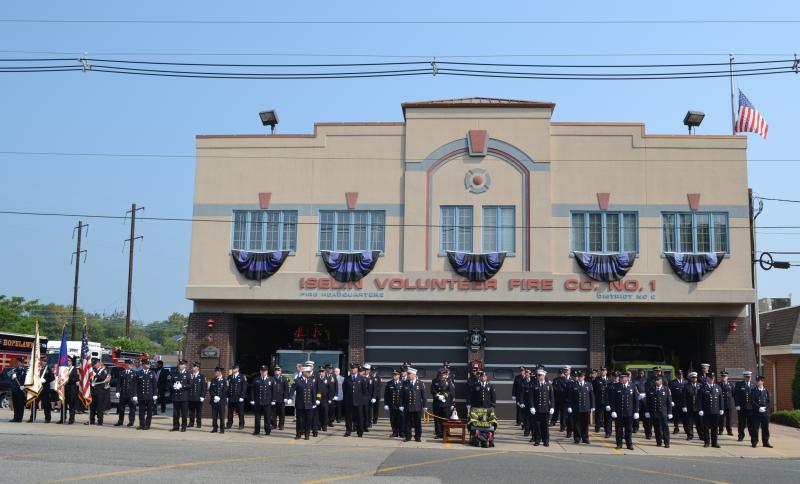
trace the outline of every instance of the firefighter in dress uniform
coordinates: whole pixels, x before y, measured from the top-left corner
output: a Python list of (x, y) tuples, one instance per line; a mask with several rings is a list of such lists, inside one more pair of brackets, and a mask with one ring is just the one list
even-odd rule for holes
[(55, 376), (54, 372), (56, 367), (55, 363), (51, 366), (45, 363), (42, 378), (42, 387), (39, 398), (45, 417), (45, 423), (50, 423), (52, 416), (52, 404), (53, 394), (52, 385), (55, 380)]
[(373, 389), (371, 401), (371, 405), (372, 409), (371, 414), (371, 422), (373, 425), (377, 423), (379, 417), (380, 401), (381, 397), (382, 381), (381, 377), (377, 373), (378, 367), (372, 366), (369, 372), (370, 376), (373, 380)]
[(484, 408), (494, 408), (496, 405), (496, 394), (494, 386), (489, 382), (487, 380), (487, 374), (483, 371), (478, 372), (479, 380), (471, 387), (469, 401), (468, 399), (467, 412), (471, 407)]
[(207, 384), (204, 375), (200, 373), (200, 363), (194, 362), (192, 366), (192, 370), (189, 376), (189, 383), (190, 389), (188, 399), (188, 427), (202, 428), (202, 405), (204, 401), (207, 390)]
[(17, 365), (11, 373), (10, 378), (12, 381), (12, 392), (13, 418), (9, 421), (19, 423), (23, 422), (25, 405), (27, 399), (25, 393), (24, 387), (28, 369), (26, 365), (27, 359), (24, 357), (19, 357), (17, 361)]
[(542, 369), (537, 369), (537, 380), (529, 384), (530, 391), (525, 392), (526, 404), (530, 415), (529, 424), (532, 433), (531, 440), (536, 447), (542, 442), (545, 447), (549, 447), (549, 419), (554, 413), (554, 394), (552, 385), (546, 381), (546, 370)]
[(649, 419), (654, 430), (657, 446), (662, 446), (662, 441), (665, 448), (670, 448), (670, 437), (669, 422), (673, 417), (672, 409), (675, 405), (672, 399), (670, 389), (664, 384), (662, 374), (657, 374), (652, 385), (650, 387), (646, 396), (646, 402), (647, 414), (644, 416)]
[(632, 433), (633, 422), (638, 420), (639, 416), (638, 411), (640, 398), (639, 397), (638, 388), (630, 382), (630, 373), (624, 372), (620, 374), (621, 382), (612, 387), (610, 400), (611, 416), (615, 421), (616, 439), (616, 448), (620, 450), (624, 438), (627, 449), (633, 450)]
[(586, 382), (583, 371), (579, 370), (576, 373), (577, 381), (572, 384), (571, 389), (568, 395), (569, 405), (567, 409), (568, 413), (572, 415), (574, 425), (573, 430), (573, 441), (577, 444), (581, 443), (590, 444), (588, 431), (590, 415), (595, 409), (595, 403), (593, 386), (588, 382)]
[(296, 415), (296, 431), (295, 440), (300, 439), (302, 435), (305, 440), (309, 440), (313, 424), (313, 413), (317, 406), (319, 401), (315, 398), (315, 386), (314, 379), (310, 376), (313, 368), (308, 366), (301, 367), (301, 376), (294, 381), (292, 391)]
[(765, 376), (759, 375), (756, 380), (756, 385), (751, 391), (751, 402), (752, 406), (751, 415), (749, 419), (749, 430), (752, 447), (757, 447), (758, 441), (758, 433), (760, 427), (762, 439), (762, 446), (769, 448), (773, 447), (769, 441), (770, 435), (769, 428), (769, 424), (771, 408), (771, 398), (769, 390), (764, 387)]
[(114, 426), (122, 426), (124, 421), (126, 406), (129, 410), (128, 427), (132, 427), (135, 422), (136, 407), (138, 402), (137, 389), (138, 378), (133, 369), (133, 364), (131, 360), (125, 360), (126, 369), (120, 373), (117, 386), (116, 396), (118, 399), (118, 405), (117, 409), (118, 421)]
[(269, 375), (269, 369), (267, 365), (261, 365), (260, 370), (260, 375), (253, 380), (250, 386), (250, 402), (254, 409), (254, 418), (255, 418), (253, 435), (260, 435), (262, 417), (264, 422), (264, 431), (265, 435), (270, 435), (271, 431), (271, 412), (272, 408), (275, 404), (274, 393), (274, 381)]
[(595, 432), (598, 434), (603, 427), (606, 439), (610, 437), (612, 428), (610, 415), (605, 409), (608, 405), (609, 401), (608, 388), (611, 383), (607, 375), (607, 369), (601, 366), (597, 376), (592, 383), (594, 388), (596, 408), (595, 415)]
[(403, 405), (401, 399), (401, 392), (403, 384), (400, 379), (400, 370), (395, 370), (392, 375), (392, 379), (385, 385), (383, 401), (384, 401), (384, 410), (388, 412), (390, 417), (390, 423), (392, 431), (391, 437), (397, 437), (404, 433), (404, 428), (403, 413), (400, 409)]
[(350, 368), (350, 373), (343, 382), (343, 394), (346, 424), (345, 437), (349, 437), (354, 429), (357, 433), (358, 437), (363, 437), (364, 427), (364, 420), (365, 406), (369, 403), (368, 391), (369, 389), (367, 380), (359, 373), (359, 365), (355, 363), (351, 363)]
[(565, 411), (566, 393), (567, 386), (569, 382), (568, 376), (569, 372), (569, 368), (565, 367), (560, 370), (558, 376), (553, 380), (553, 384), (555, 403), (555, 411), (551, 419), (550, 426), (555, 425), (556, 421), (559, 421), (560, 426), (559, 430), (564, 431), (565, 427), (569, 427), (566, 421)]
[(718, 437), (718, 426), (719, 418), (724, 415), (723, 400), (721, 388), (714, 383), (715, 377), (714, 373), (706, 373), (706, 384), (701, 390), (701, 408), (700, 415), (704, 424), (704, 447), (709, 447), (709, 443), (713, 448), (719, 448)]
[(684, 387), (684, 407), (681, 409), (686, 416), (687, 424), (687, 440), (693, 440), (694, 436), (694, 430), (696, 430), (700, 439), (705, 441), (700, 402), (701, 394), (701, 386), (698, 382), (698, 377), (696, 371), (688, 373), (689, 381)]
[(85, 425), (95, 425), (102, 426), (109, 394), (109, 386), (111, 379), (110, 373), (100, 360), (95, 360), (93, 363), (94, 373), (92, 379), (90, 391), (92, 399), (90, 406), (89, 422)]
[(371, 364), (365, 364), (359, 368), (360, 373), (367, 383), (367, 397), (368, 401), (364, 408), (364, 422), (363, 424), (364, 432), (369, 432), (369, 430), (372, 425), (372, 405), (375, 400), (375, 380), (370, 376)]
[(422, 424), (422, 415), (427, 406), (427, 400), (424, 385), (417, 377), (417, 370), (413, 368), (407, 368), (408, 380), (403, 387), (401, 391), (401, 398), (403, 406), (401, 408), (404, 413), (405, 431), (405, 442), (411, 441), (411, 432), (413, 427), (415, 442), (421, 442)]
[(172, 432), (177, 431), (186, 432), (188, 413), (189, 375), (187, 369), (188, 362), (184, 359), (178, 361), (178, 368), (170, 378), (172, 385), (173, 423)]
[(235, 410), (238, 416), (239, 430), (244, 429), (244, 399), (247, 394), (247, 378), (239, 372), (240, 368), (238, 364), (233, 364), (232, 371), (228, 378), (228, 396), (227, 400), (228, 406), (227, 425), (227, 429), (231, 429), (233, 422), (233, 415)]
[(749, 420), (752, 414), (753, 407), (752, 404), (752, 390), (755, 386), (751, 381), (752, 375), (752, 371), (744, 371), (743, 376), (744, 380), (736, 383), (734, 390), (734, 394), (735, 408), (737, 412), (738, 422), (738, 441), (743, 441), (745, 437), (745, 429), (749, 429)]
[(318, 367), (318, 376), (316, 380), (315, 395), (317, 401), (319, 401), (315, 412), (314, 427), (315, 436), (319, 430), (327, 432), (329, 417), (330, 405), (332, 401), (332, 384), (327, 375), (324, 366)]
[(155, 373), (150, 368), (150, 362), (145, 359), (141, 361), (142, 370), (136, 373), (136, 400), (139, 410), (139, 422), (138, 430), (149, 430), (158, 396), (157, 383), (157, 379)]
[(517, 389), (517, 399), (512, 398), (516, 403), (517, 411), (521, 413), (523, 433), (525, 437), (531, 436), (532, 428), (531, 422), (532, 418), (529, 412), (529, 405), (528, 403), (531, 397), (530, 393), (532, 389), (533, 382), (531, 369), (525, 369), (523, 377), (519, 383)]
[(683, 370), (678, 369), (676, 373), (676, 378), (669, 382), (669, 387), (674, 405), (677, 409), (677, 414), (675, 414), (673, 419), (674, 427), (673, 433), (675, 434), (679, 433), (681, 423), (683, 426), (684, 432), (688, 433), (687, 429), (686, 414), (681, 410), (685, 406), (684, 391), (686, 381), (683, 377), (684, 375)]
[(720, 416), (719, 423), (718, 434), (722, 435), (725, 429), (730, 437), (733, 435), (732, 428), (732, 417), (735, 409), (734, 390), (734, 386), (728, 379), (728, 374), (725, 370), (720, 373), (721, 378), (718, 384), (722, 391), (724, 415)]
[(273, 429), (283, 430), (285, 423), (285, 412), (286, 404), (290, 396), (290, 384), (288, 379), (282, 376), (282, 370), (280, 366), (273, 367), (273, 389), (275, 406), (273, 406), (272, 419), (271, 425)]
[[(157, 363), (157, 370), (156, 370), (158, 394), (158, 405), (160, 408), (161, 413), (166, 413), (166, 394), (169, 388), (171, 378), (168, 370), (164, 369), (164, 363), (160, 359)], [(154, 414), (158, 414), (157, 408)]]
[(523, 426), (525, 421), (525, 414), (524, 409), (520, 407), (520, 403), (523, 401), (522, 394), (522, 382), (526, 377), (527, 374), (525, 366), (520, 366), (518, 374), (514, 376), (512, 387), (512, 393), (511, 397), (516, 405), (516, 412), (515, 417), (516, 425)]
[(228, 392), (226, 379), (223, 375), (223, 368), (219, 367), (215, 367), (214, 377), (209, 384), (209, 395), (211, 399), (211, 408), (212, 428), (211, 433), (225, 433), (225, 427), (226, 405)]
[(430, 391), (433, 401), (432, 405), (433, 409), (435, 436), (436, 439), (443, 438), (443, 422), (447, 420), (454, 405), (453, 399), (454, 399), (455, 388), (449, 377), (449, 371), (444, 367), (437, 372), (437, 377), (431, 383), (431, 387)]
[(644, 418), (645, 408), (644, 400), (646, 393), (646, 387), (647, 381), (645, 369), (639, 369), (636, 376), (631, 379), (631, 384), (635, 385), (639, 393), (638, 413), (641, 417), (633, 422), (633, 432), (638, 433), (641, 421), (639, 420)]
[[(74, 424), (75, 414), (79, 404), (80, 375), (77, 365), (77, 357), (73, 356), (70, 360), (70, 365), (68, 368), (68, 377), (63, 389), (64, 395), (64, 409), (61, 415), (68, 416), (68, 420), (66, 423), (70, 425)], [(131, 409), (131, 417), (133, 420), (133, 413), (135, 409), (133, 406)], [(65, 423), (63, 418), (57, 423), (61, 424)], [(134, 421), (132, 421), (128, 426), (132, 426)]]

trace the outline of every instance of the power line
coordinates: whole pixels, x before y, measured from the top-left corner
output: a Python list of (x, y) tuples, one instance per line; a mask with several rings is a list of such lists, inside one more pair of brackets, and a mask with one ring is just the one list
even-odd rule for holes
[(766, 197), (756, 196), (753, 198), (768, 201), (773, 201), (789, 203), (800, 203), (800, 200), (785, 199), (779, 198), (772, 198)]
[(257, 20), (218, 19), (214, 20), (172, 19), (45, 19), (23, 18), (1, 18), (0, 23), (53, 24), (158, 24), (171, 25), (175, 24), (194, 25), (629, 25), (724, 24), (736, 25), (745, 24), (799, 24), (800, 20), (792, 19), (613, 19), (591, 20), (565, 19), (541, 19), (537, 20), (515, 19), (444, 20), (392, 20), (370, 19), (358, 20), (354, 19), (344, 20), (293, 20), (289, 19)]

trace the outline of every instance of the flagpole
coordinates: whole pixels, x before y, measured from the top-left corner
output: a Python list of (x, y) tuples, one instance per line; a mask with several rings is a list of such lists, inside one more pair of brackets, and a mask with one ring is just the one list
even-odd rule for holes
[(736, 134), (735, 126), (736, 124), (736, 120), (734, 104), (735, 104), (734, 97), (734, 91), (733, 68), (734, 57), (731, 52), (729, 55), (729, 67), (730, 89), (730, 105), (731, 109), (732, 131), (732, 135)]

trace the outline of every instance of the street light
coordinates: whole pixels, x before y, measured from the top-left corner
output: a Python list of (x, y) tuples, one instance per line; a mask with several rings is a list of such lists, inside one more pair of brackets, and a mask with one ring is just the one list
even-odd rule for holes
[(688, 127), (689, 133), (691, 135), (694, 127), (696, 132), (696, 127), (700, 126), (705, 116), (704, 112), (696, 111), (688, 111), (683, 120), (683, 124)]
[(271, 134), (274, 134), (275, 127), (278, 123), (278, 116), (276, 110), (272, 109), (272, 110), (263, 111), (259, 113), (261, 121), (263, 126), (270, 126), (271, 130)]

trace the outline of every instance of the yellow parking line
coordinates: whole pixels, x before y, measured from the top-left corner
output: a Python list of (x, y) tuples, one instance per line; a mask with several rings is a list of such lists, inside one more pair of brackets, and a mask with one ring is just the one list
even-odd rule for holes
[(302, 484), (320, 484), (339, 481), (361, 477), (367, 477), (379, 474), (405, 469), (440, 463), (492, 456), (506, 453), (509, 451), (499, 451), (488, 453), (473, 453), (469, 455), (432, 460), (383, 468), (372, 471), (367, 471), (330, 477), (317, 480), (306, 481)]
[(605, 441), (605, 436), (601, 437), (601, 434), (595, 433), (593, 431), (593, 433), (597, 439), (602, 439), (600, 441), (603, 445), (612, 450), (615, 454), (619, 455), (623, 455), (625, 454), (621, 450), (616, 448), (616, 445), (612, 445), (609, 443)]

